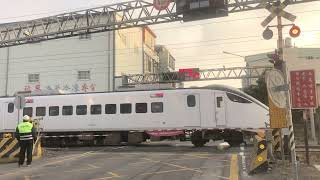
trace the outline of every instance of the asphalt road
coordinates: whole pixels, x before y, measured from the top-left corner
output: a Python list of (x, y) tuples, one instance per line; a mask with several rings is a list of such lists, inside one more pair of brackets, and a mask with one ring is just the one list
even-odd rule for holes
[(0, 179), (17, 180), (43, 179), (50, 180), (67, 180), (71, 179), (82, 180), (100, 180), (109, 179), (142, 180), (215, 180), (232, 179), (237, 180), (242, 173), (238, 174), (244, 169), (241, 166), (241, 157), (239, 161), (239, 151), (242, 150), (238, 147), (231, 148), (226, 151), (218, 151), (213, 143), (201, 148), (193, 148), (190, 142), (168, 141), (164, 142), (148, 143), (137, 146), (122, 146), (100, 147), (88, 147), (52, 150), (47, 150), (43, 158), (34, 161), (31, 167), (24, 167), (18, 168), (16, 163), (6, 164), (0, 164)]

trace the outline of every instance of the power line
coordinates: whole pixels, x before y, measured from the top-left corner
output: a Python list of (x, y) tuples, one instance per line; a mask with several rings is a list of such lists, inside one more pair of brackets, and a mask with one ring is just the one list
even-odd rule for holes
[[(27, 56), (16, 58), (12, 58), (9, 60), (13, 61), (21, 59), (33, 58), (58, 56), (65, 55), (81, 54), (96, 53), (110, 52), (115, 50), (118, 51), (123, 51), (134, 50), (138, 48), (128, 48), (116, 49), (112, 48), (114, 49), (106, 50), (88, 51), (84, 51), (68, 53), (50, 54), (35, 56)], [(230, 42), (221, 43), (209, 44), (200, 45), (194, 46), (180, 47), (170, 48), (173, 49), (181, 49), (183, 50), (187, 48), (201, 47), (205, 46), (233, 44), (238, 43), (249, 43), (255, 41), (264, 41), (264, 39), (259, 39), (257, 40), (249, 40)], [(200, 43), (205, 42), (220, 41), (224, 40), (241, 39), (255, 37), (260, 37), (258, 36), (243, 36), (245, 37), (231, 38), (226, 38), (216, 39), (212, 40), (200, 41)], [(168, 44), (171, 45), (179, 45), (177, 44), (185, 45), (189, 43), (185, 42), (182, 42), (184, 43), (180, 43)], [(116, 55), (126, 54), (130, 54), (133, 52), (128, 52), (124, 53), (116, 53)], [(29, 62), (42, 61), (44, 60), (33, 60), (29, 61), (23, 61), (25, 62)], [(317, 31), (319, 30), (312, 30), (312, 32)], [(0, 63), (1, 64), (7, 64), (5, 63)], [(52, 59), (53, 60), (58, 60), (56, 59)], [(194, 42), (192, 43), (196, 43), (198, 42)], [(76, 57), (80, 57), (82, 56), (78, 56)], [(65, 58), (69, 58), (71, 57), (67, 57)], [(5, 60), (7, 59), (3, 59), (1, 60)], [(50, 59), (46, 59), (46, 60), (50, 60)], [(18, 62), (16, 63), (20, 63), (22, 62)]]

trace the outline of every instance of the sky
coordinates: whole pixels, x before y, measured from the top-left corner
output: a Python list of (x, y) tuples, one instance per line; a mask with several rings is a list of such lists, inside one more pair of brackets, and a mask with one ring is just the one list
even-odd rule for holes
[[(190, 22), (176, 22), (149, 26), (157, 34), (157, 44), (166, 45), (176, 59), (176, 69), (196, 67), (202, 69), (244, 66), (244, 58), (222, 53), (225, 51), (243, 56), (272, 51), (276, 48), (277, 44), (275, 38), (268, 40), (262, 39), (262, 33), (264, 29), (260, 24), (269, 13), (266, 9), (243, 12), (233, 13), (226, 17)], [(122, 0), (18, 0), (2, 0), (2, 4), (0, 14), (0, 23), (12, 22), (37, 18), (93, 7), (116, 3)], [(293, 40), (294, 45), (298, 47), (313, 48), (320, 47), (320, 26), (319, 22), (320, 12), (320, 1), (288, 6), (285, 10), (297, 16), (296, 25), (300, 26), (302, 32), (300, 36)], [(234, 80), (222, 81), (217, 81), (197, 82), (187, 83), (188, 86), (202, 86), (215, 83), (226, 84), (236, 87), (241, 87), (241, 80)], [(284, 28), (284, 37), (288, 37), (289, 26)], [(269, 24), (275, 26), (276, 19)], [(276, 29), (272, 29), (275, 35)], [(287, 20), (283, 23), (289, 23)]]

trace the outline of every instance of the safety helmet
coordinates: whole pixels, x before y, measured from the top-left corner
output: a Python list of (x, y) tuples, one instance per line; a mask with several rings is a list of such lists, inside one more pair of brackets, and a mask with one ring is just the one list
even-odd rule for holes
[(23, 117), (23, 121), (29, 121), (30, 119), (31, 118), (27, 115), (24, 115)]

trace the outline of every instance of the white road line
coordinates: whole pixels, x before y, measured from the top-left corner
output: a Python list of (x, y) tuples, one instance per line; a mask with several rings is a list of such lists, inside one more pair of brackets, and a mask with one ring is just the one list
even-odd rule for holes
[(239, 154), (241, 157), (242, 168), (242, 172), (243, 176), (248, 176), (246, 166), (246, 158), (243, 151), (245, 150), (244, 146), (240, 146), (241, 153), (240, 151)]

